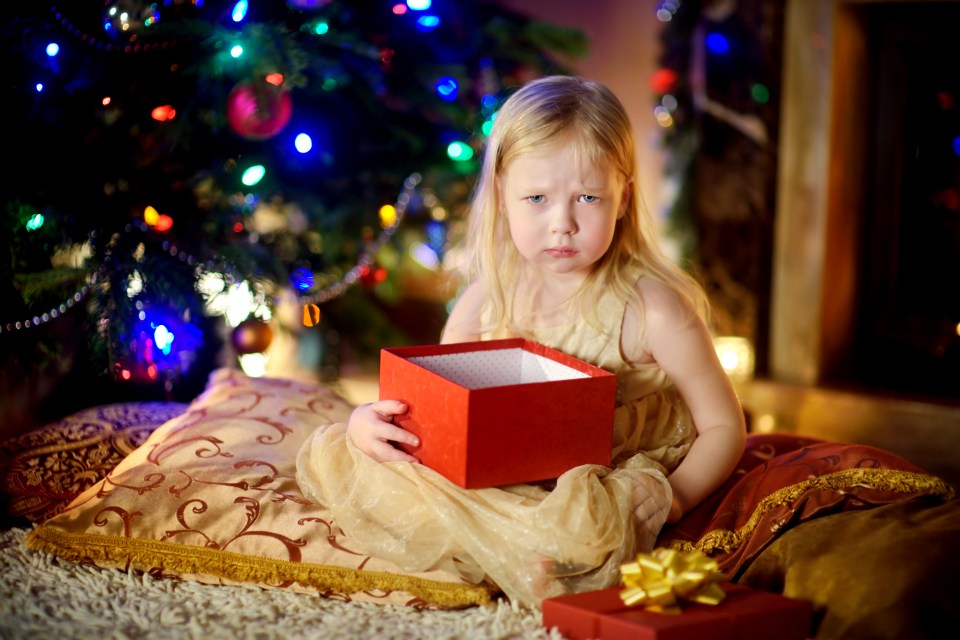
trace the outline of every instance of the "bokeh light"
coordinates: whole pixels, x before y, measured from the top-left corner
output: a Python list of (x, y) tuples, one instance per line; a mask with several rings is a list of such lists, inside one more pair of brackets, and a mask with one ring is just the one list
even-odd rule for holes
[(449, 102), (454, 100), (457, 98), (459, 86), (457, 82), (453, 77), (445, 76), (438, 79), (435, 84), (435, 89), (438, 95), (444, 100)]
[(417, 19), (417, 26), (420, 31), (431, 31), (440, 26), (440, 18), (435, 15), (424, 15)]
[(243, 172), (241, 179), (242, 184), (246, 186), (254, 186), (260, 182), (265, 176), (265, 166), (258, 164), (250, 167)]
[(313, 147), (313, 142), (311, 136), (306, 133), (299, 133), (295, 138), (294, 145), (297, 151), (302, 154), (308, 153)]
[(716, 32), (712, 32), (706, 36), (706, 48), (712, 53), (719, 55), (723, 55), (729, 52), (730, 48), (730, 43), (726, 36)]
[(459, 141), (454, 141), (449, 144), (447, 148), (448, 157), (456, 161), (466, 161), (472, 159), (474, 154), (473, 149), (466, 143)]
[(231, 12), (231, 19), (235, 22), (240, 22), (244, 20), (247, 14), (249, 6), (247, 0), (239, 0), (234, 6)]

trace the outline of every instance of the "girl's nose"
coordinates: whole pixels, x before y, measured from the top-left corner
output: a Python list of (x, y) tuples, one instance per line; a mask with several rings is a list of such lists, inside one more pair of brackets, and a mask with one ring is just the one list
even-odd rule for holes
[(577, 228), (575, 218), (573, 214), (572, 207), (568, 205), (558, 206), (551, 221), (551, 232), (560, 235), (571, 235), (577, 232)]

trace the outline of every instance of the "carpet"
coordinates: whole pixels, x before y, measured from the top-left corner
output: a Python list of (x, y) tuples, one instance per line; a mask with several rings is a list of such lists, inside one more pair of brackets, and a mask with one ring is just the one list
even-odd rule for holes
[(309, 639), (352, 640), (360, 638), (393, 639), (451, 639), (562, 640), (562, 636), (541, 626), (539, 610), (523, 609), (502, 601), (486, 607), (475, 607), (454, 611), (423, 611), (403, 606), (343, 602), (311, 594), (249, 586), (219, 586), (190, 581), (157, 578), (134, 571), (105, 570), (67, 562), (55, 556), (30, 550), (23, 543), (29, 529), (16, 528), (0, 531), (0, 639), (42, 638), (104, 640), (108, 639), (287, 640)]

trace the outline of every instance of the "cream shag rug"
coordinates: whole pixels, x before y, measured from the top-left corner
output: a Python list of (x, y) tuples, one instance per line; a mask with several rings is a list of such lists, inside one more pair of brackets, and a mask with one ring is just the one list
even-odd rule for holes
[(271, 640), (304, 639), (342, 640), (367, 639), (471, 639), (562, 640), (562, 636), (541, 627), (539, 610), (526, 610), (502, 602), (486, 607), (476, 607), (455, 611), (417, 611), (412, 607), (340, 602), (316, 595), (250, 586), (218, 586), (189, 581), (157, 579), (138, 572), (109, 571), (71, 563), (47, 554), (28, 550), (23, 541), (29, 529), (17, 528), (0, 531), (0, 639), (124, 639)]

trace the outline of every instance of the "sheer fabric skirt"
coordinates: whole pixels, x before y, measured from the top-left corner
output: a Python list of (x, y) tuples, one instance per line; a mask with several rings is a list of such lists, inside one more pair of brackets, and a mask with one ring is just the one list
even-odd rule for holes
[[(620, 565), (633, 560), (637, 552), (649, 552), (670, 508), (672, 493), (662, 466), (640, 453), (619, 462), (615, 469), (593, 464), (573, 468), (558, 478), (554, 487), (543, 484), (523, 484), (487, 489), (462, 489), (424, 465), (401, 462), (378, 463), (355, 447), (346, 434), (345, 422), (320, 426), (301, 447), (297, 462), (297, 480), (306, 497), (328, 507), (351, 542), (368, 554), (390, 561), (406, 571), (444, 570), (459, 575), (469, 583), (492, 582), (509, 598), (527, 606), (538, 606), (543, 598), (613, 586), (620, 581)], [(654, 499), (654, 516), (638, 528), (633, 517), (633, 488), (640, 487)]]

